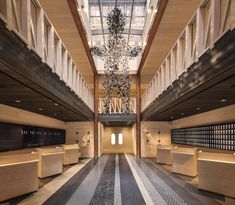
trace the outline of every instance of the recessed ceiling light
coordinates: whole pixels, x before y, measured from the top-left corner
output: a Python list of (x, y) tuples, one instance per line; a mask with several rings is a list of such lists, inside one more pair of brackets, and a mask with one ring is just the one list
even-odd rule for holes
[(55, 116), (58, 114), (54, 113)]
[(44, 109), (40, 108), (38, 108), (39, 111), (40, 109), (40, 111)]
[(226, 99), (222, 99), (221, 102), (226, 102), (228, 100)]
[(58, 106), (58, 104), (56, 103), (53, 104), (56, 106)]
[(18, 103), (22, 102), (19, 100), (14, 101), (17, 103)]
[(184, 113), (181, 113), (181, 115), (184, 115)]
[(170, 117), (172, 119), (175, 117), (172, 117), (174, 116)]
[(196, 110), (200, 110), (202, 108), (197, 107), (199, 108), (196, 108)]

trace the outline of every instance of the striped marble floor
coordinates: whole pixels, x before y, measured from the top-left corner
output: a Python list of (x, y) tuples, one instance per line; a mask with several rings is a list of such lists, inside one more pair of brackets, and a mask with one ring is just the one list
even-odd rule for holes
[(48, 205), (107, 205), (145, 205), (143, 204), (151, 205), (155, 204), (160, 205), (216, 205), (225, 204), (225, 197), (198, 190), (195, 185), (194, 185), (188, 181), (193, 181), (193, 178), (186, 179), (181, 176), (171, 173), (166, 166), (156, 164), (155, 159), (143, 158), (145, 159), (136, 159), (134, 155), (116, 154), (111, 154), (109, 155), (104, 155), (99, 159), (90, 159), (72, 167), (63, 174), (57, 177), (37, 192), (23, 200), (18, 204), (31, 205), (41, 204)]

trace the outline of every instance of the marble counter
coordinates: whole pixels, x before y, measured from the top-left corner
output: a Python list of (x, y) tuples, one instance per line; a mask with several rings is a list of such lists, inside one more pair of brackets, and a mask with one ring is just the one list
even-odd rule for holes
[(37, 153), (27, 153), (29, 154), (24, 154), (4, 156), (0, 156), (0, 201), (4, 201), (9, 199), (32, 192), (37, 191), (38, 187), (38, 167), (39, 157)]
[(62, 167), (63, 163), (64, 151), (62, 147), (57, 147), (55, 148), (38, 148), (37, 151), (39, 154), (39, 158), (40, 160), (38, 164), (38, 177), (42, 178), (58, 174), (62, 173)]
[(188, 148), (174, 147), (172, 151), (172, 165), (173, 163), (172, 170), (173, 172), (189, 176), (193, 177), (197, 176), (198, 171), (197, 170), (197, 152), (198, 152), (197, 148)]
[(172, 146), (170, 145), (157, 145), (157, 163), (159, 163), (171, 165), (172, 163)]
[(234, 197), (235, 197), (235, 155), (233, 154), (212, 153), (204, 152), (199, 152), (198, 157), (198, 188), (213, 192), (219, 193), (227, 196)]
[(79, 159), (79, 146), (78, 144), (75, 144), (71, 145), (63, 145), (64, 152), (63, 163), (65, 165), (74, 164), (78, 163)]

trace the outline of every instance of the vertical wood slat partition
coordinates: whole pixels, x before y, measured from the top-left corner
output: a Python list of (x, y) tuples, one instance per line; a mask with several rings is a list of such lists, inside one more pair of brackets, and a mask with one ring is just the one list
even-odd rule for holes
[(94, 98), (85, 81), (81, 75), (73, 60), (65, 46), (56, 31), (46, 14), (42, 8), (38, 0), (1, 0), (0, 5), (0, 18), (5, 24), (7, 29), (17, 34), (17, 36), (23, 40), (27, 46), (27, 48), (33, 51), (41, 58), (42, 62), (47, 64), (51, 68), (52, 72), (56, 73), (61, 80), (64, 81), (67, 86), (94, 112)]
[[(111, 108), (110, 110), (110, 114), (117, 113), (119, 114), (124, 113), (123, 108), (121, 105), (122, 105), (122, 99), (118, 98), (112, 98)], [(136, 98), (130, 98), (130, 112), (132, 113), (136, 113)], [(103, 113), (104, 109), (104, 104), (105, 98), (99, 98), (98, 101), (99, 101), (98, 106), (99, 104), (98, 108), (98, 112), (100, 113)]]
[(186, 71), (193, 63), (198, 62), (200, 56), (209, 49), (213, 47), (215, 42), (224, 35), (226, 31), (231, 30), (235, 28), (235, 0), (202, 0), (200, 5), (188, 23), (180, 36), (164, 60), (157, 72), (152, 79), (148, 88), (144, 93), (141, 102), (141, 111), (143, 111), (169, 87), (174, 81), (178, 79), (180, 75)]

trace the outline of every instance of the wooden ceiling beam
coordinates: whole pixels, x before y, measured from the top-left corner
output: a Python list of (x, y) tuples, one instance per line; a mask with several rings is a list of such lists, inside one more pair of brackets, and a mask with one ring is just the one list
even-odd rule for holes
[(156, 33), (160, 24), (162, 17), (164, 13), (164, 12), (169, 0), (160, 0), (158, 4), (158, 10), (151, 28), (149, 31), (148, 36), (146, 47), (145, 46), (144, 52), (142, 56), (141, 60), (137, 73), (137, 75), (140, 75), (145, 63), (147, 56), (149, 52), (154, 39)]
[(77, 9), (77, 5), (75, 0), (67, 0), (69, 7), (75, 22), (76, 26), (84, 47), (89, 61), (94, 74), (95, 75), (97, 75), (97, 72), (95, 64), (92, 56), (90, 52), (90, 47), (89, 49), (88, 41), (86, 36), (86, 32), (84, 28), (82, 23), (81, 18)]

